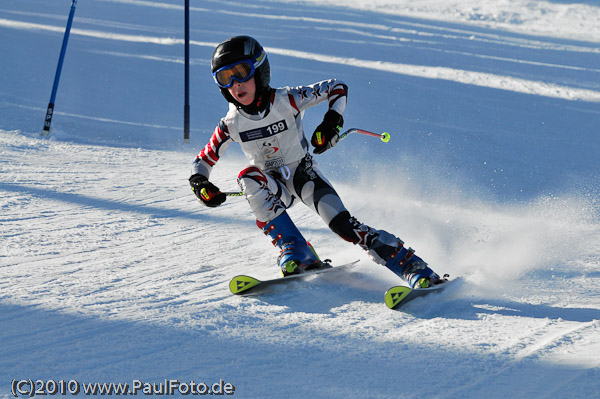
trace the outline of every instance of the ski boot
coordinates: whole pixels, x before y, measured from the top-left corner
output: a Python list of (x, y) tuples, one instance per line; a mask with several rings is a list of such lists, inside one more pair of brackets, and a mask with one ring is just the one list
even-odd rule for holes
[(378, 230), (372, 240), (369, 246), (368, 253), (376, 262), (384, 265), (408, 283), (411, 288), (415, 289), (428, 287), (445, 282), (442, 278), (430, 268), (421, 258), (414, 254), (413, 248), (405, 248), (403, 241), (391, 234), (383, 230)]
[(278, 263), (284, 277), (310, 270), (314, 270), (322, 268), (330, 267), (327, 263), (321, 262), (313, 248), (304, 238), (286, 212), (284, 212), (269, 223), (263, 228), (264, 233), (272, 238), (272, 243), (282, 250), (278, 258)]

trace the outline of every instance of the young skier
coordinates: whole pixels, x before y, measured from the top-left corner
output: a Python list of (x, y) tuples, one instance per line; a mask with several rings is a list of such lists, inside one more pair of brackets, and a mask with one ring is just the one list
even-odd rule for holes
[(208, 207), (220, 206), (227, 198), (209, 179), (212, 168), (232, 142), (239, 143), (250, 164), (238, 174), (238, 181), (256, 218), (256, 223), (280, 250), (278, 263), (284, 276), (300, 273), (306, 270), (330, 266), (321, 262), (313, 249), (304, 238), (285, 211), (299, 200), (317, 213), (333, 232), (345, 240), (361, 246), (378, 263), (384, 265), (410, 284), (411, 288), (424, 288), (443, 281), (431, 268), (398, 238), (384, 230), (376, 230), (360, 222), (351, 215), (330, 183), (318, 168), (309, 152), (309, 145), (304, 133), (302, 118), (306, 109), (326, 101), (329, 109), (310, 139), (315, 154), (320, 154), (336, 145), (343, 122), (342, 115), (346, 105), (348, 88), (342, 81), (331, 79), (307, 86), (270, 88), (270, 67), (266, 52), (256, 40), (247, 36), (238, 36), (226, 40), (217, 46), (212, 56), (211, 65), (214, 81), (229, 104), (229, 111), (216, 127), (208, 143), (195, 158), (189, 182), (195, 195)]

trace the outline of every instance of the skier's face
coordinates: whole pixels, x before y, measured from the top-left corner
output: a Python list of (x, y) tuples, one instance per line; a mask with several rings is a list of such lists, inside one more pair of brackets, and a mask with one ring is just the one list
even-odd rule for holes
[(254, 101), (255, 97), (256, 88), (254, 76), (252, 78), (244, 82), (240, 82), (235, 79), (232, 86), (228, 90), (232, 97), (238, 102), (244, 106), (248, 106)]

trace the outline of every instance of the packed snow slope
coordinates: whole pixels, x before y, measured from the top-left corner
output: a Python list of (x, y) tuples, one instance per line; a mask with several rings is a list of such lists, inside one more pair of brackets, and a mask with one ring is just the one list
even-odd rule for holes
[[(11, 397), (18, 380), (31, 380), (37, 387), (52, 391), (50, 380), (82, 383), (158, 383), (170, 380), (231, 384), (239, 398), (600, 398), (600, 135), (600, 37), (589, 26), (600, 14), (595, 1), (402, 1), (294, 2), (282, 0), (191, 2), (191, 143), (183, 144), (183, 1), (101, 0), (78, 2), (60, 84), (50, 138), (40, 136), (71, 1), (3, 0), (0, 5), (0, 269), (0, 397)], [(215, 44), (236, 34), (251, 34), (265, 46), (271, 61), (273, 86), (308, 84), (335, 76), (351, 88), (344, 125), (392, 134), (390, 143), (354, 135), (317, 159), (353, 214), (365, 223), (396, 233), (436, 270), (462, 279), (452, 287), (390, 312), (383, 303), (383, 292), (400, 281), (389, 271), (371, 262), (362, 250), (337, 238), (318, 217), (299, 204), (289, 212), (322, 257), (338, 263), (361, 259), (353, 272), (322, 278), (257, 297), (233, 297), (228, 290), (229, 279), (240, 272), (266, 278), (275, 276), (277, 251), (258, 229), (244, 199), (233, 198), (217, 209), (204, 208), (195, 199), (187, 183), (191, 161), (227, 108), (210, 75), (209, 62)], [(224, 190), (237, 189), (235, 178), (246, 162), (238, 149), (231, 149), (214, 169), (211, 179)], [(325, 105), (307, 111), (304, 126), (310, 135), (326, 110)]]

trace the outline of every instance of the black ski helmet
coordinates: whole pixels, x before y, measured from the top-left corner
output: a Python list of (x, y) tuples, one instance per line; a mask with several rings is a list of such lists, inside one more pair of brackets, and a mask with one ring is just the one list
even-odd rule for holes
[[(262, 47), (257, 40), (248, 36), (235, 36), (224, 41), (217, 46), (213, 53), (211, 61), (211, 67), (212, 73), (223, 67), (239, 61), (259, 58), (264, 52), (264, 59), (255, 69), (254, 75), (256, 87), (256, 95), (255, 100), (260, 97), (265, 90), (269, 89), (270, 79), (270, 67), (268, 59)], [(227, 88), (220, 88), (222, 94), (228, 102), (241, 106), (230, 94)]]

